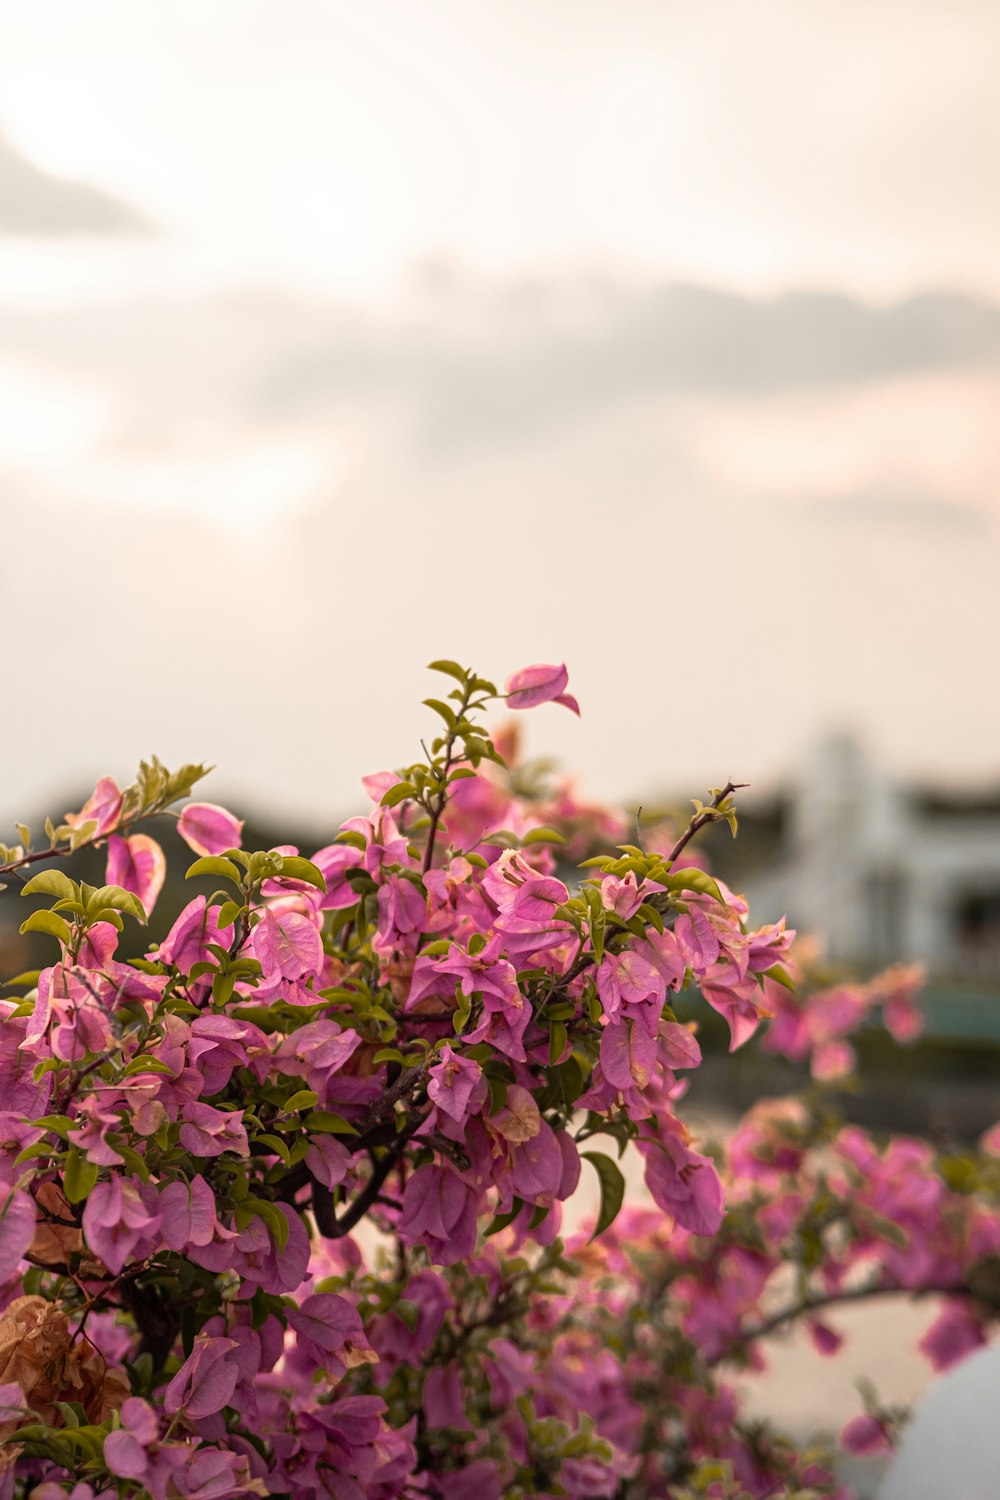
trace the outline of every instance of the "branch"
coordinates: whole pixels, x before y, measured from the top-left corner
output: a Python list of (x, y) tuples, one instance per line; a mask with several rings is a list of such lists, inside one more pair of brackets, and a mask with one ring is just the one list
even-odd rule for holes
[(749, 784), (743, 783), (734, 783), (730, 780), (716, 795), (708, 806), (692, 818), (687, 828), (674, 845), (667, 857), (667, 862), (672, 865), (697, 832), (708, 823), (715, 821), (715, 813), (725, 800), (736, 791), (744, 788)]
[[(448, 728), (443, 748), (444, 760), (442, 773), (443, 787), (436, 797), (433, 808), (429, 809), (430, 815), (426, 846), (422, 869), (422, 874), (427, 874), (432, 865), (439, 823), (448, 801), (447, 787), (449, 775), (453, 765), (452, 754), (457, 736), (455, 729)], [(456, 724), (461, 723), (475, 694), (470, 682), (465, 682), (463, 696), (456, 712)]]
[(331, 1191), (314, 1181), (312, 1203), (317, 1227), (326, 1238), (340, 1238), (348, 1233), (359, 1223), (374, 1204), (387, 1178), (402, 1156), (409, 1139), (422, 1122), (422, 1117), (416, 1117), (400, 1132), (393, 1148), (386, 1151), (381, 1160), (374, 1164), (369, 1180), (347, 1208), (339, 1216), (335, 1213)]
[(974, 1297), (975, 1293), (965, 1283), (937, 1284), (914, 1288), (878, 1283), (870, 1283), (863, 1286), (816, 1296), (804, 1301), (787, 1305), (758, 1324), (747, 1329), (720, 1354), (707, 1361), (709, 1367), (724, 1362), (740, 1349), (775, 1332), (783, 1326), (825, 1308), (858, 1302), (881, 1296), (902, 1294), (914, 1299), (929, 1296)]

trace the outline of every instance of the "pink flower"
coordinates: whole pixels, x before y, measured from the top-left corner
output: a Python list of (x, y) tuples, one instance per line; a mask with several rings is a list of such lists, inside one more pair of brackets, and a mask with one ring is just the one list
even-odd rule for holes
[(843, 1344), (843, 1336), (835, 1330), (818, 1319), (814, 1318), (806, 1320), (806, 1327), (812, 1342), (818, 1353), (825, 1357), (829, 1357), (838, 1353)]
[(467, 1431), (472, 1429), (465, 1411), (461, 1376), (457, 1364), (453, 1363), (446, 1366), (435, 1366), (428, 1372), (423, 1388), (422, 1407), (429, 1430), (450, 1428)]
[(240, 848), (244, 822), (218, 805), (206, 803), (189, 803), (180, 814), (177, 826), (178, 832), (193, 851), (200, 856), (216, 855), (233, 848)]
[(213, 1157), (230, 1150), (243, 1157), (249, 1156), (249, 1146), (241, 1112), (217, 1109), (207, 1104), (195, 1102), (185, 1108), (179, 1134), (181, 1145), (195, 1156)]
[(150, 836), (140, 833), (124, 838), (115, 835), (109, 836), (107, 866), (105, 879), (107, 883), (117, 885), (137, 896), (148, 917), (152, 912), (163, 885), (166, 873), (166, 862), (161, 846)]
[(600, 1062), (605, 1078), (618, 1089), (626, 1090), (632, 1087), (644, 1089), (650, 1080), (657, 1055), (657, 1041), (655, 1036), (650, 1036), (647, 1028), (635, 1021), (618, 1020), (609, 1024), (602, 1033), (600, 1047)]
[(82, 1221), (84, 1233), (88, 1246), (114, 1274), (118, 1274), (140, 1245), (151, 1237), (160, 1226), (160, 1214), (151, 1215), (143, 1204), (138, 1180), (114, 1174), (109, 1180), (98, 1183), (87, 1198)]
[(295, 980), (318, 973), (323, 961), (322, 939), (316, 927), (310, 919), (303, 914), (288, 910), (275, 911), (270, 908), (265, 908), (261, 919), (252, 931), (252, 952), (261, 964), (265, 981)]
[(472, 1256), (476, 1234), (476, 1195), (451, 1167), (428, 1164), (417, 1169), (408, 1180), (404, 1194), (400, 1229), (406, 1241), (423, 1243), (432, 1259), (441, 1264), (450, 1265)]
[(94, 837), (100, 837), (116, 827), (120, 819), (123, 798), (122, 793), (114, 779), (110, 777), (104, 777), (99, 780), (94, 791), (79, 813), (65, 815), (65, 822), (72, 827), (77, 827), (96, 819), (97, 825)]
[(104, 1462), (109, 1471), (118, 1478), (143, 1480), (149, 1472), (150, 1458), (149, 1448), (159, 1438), (159, 1423), (153, 1408), (142, 1398), (130, 1397), (123, 1404), (120, 1412), (121, 1428), (106, 1435), (103, 1452)]
[(316, 1293), (305, 1298), (300, 1307), (289, 1307), (288, 1322), (297, 1334), (299, 1345), (309, 1353), (315, 1364), (326, 1369), (335, 1378), (361, 1363), (374, 1363), (377, 1359), (365, 1334), (359, 1313), (345, 1298), (332, 1293)]
[(103, 1103), (97, 1095), (88, 1095), (77, 1104), (77, 1126), (68, 1131), (68, 1138), (86, 1154), (89, 1160), (101, 1166), (121, 1165), (124, 1159), (107, 1140), (107, 1132), (120, 1130), (122, 1122), (117, 1112), (115, 1099)]
[(201, 1337), (196, 1340), (191, 1354), (166, 1388), (163, 1397), (164, 1410), (169, 1417), (182, 1411), (189, 1420), (196, 1421), (210, 1416), (222, 1410), (230, 1401), (239, 1379), (239, 1367), (230, 1355), (238, 1346), (235, 1340), (223, 1337)]
[(151, 957), (175, 966), (183, 973), (188, 973), (198, 963), (212, 958), (207, 944), (221, 942), (218, 926), (218, 906), (208, 906), (205, 895), (198, 895), (183, 909), (157, 951)]
[(305, 1156), (305, 1163), (316, 1180), (326, 1187), (331, 1189), (340, 1184), (346, 1177), (351, 1165), (351, 1156), (344, 1146), (331, 1135), (323, 1134), (312, 1137)]
[(13, 1189), (0, 1182), (0, 1285), (15, 1274), (22, 1259), (32, 1243), (35, 1230), (35, 1206), (30, 1196), (19, 1189)]
[(657, 967), (632, 947), (619, 954), (606, 954), (597, 970), (596, 979), (598, 993), (606, 1018), (616, 1020), (622, 1016), (623, 1008), (646, 1009), (652, 1022), (650, 1029), (655, 1032), (666, 991), (663, 976)]
[(466, 1117), (474, 1094), (483, 1093), (480, 1103), (485, 1102), (485, 1089), (481, 1088), (482, 1070), (479, 1064), (455, 1053), (450, 1045), (445, 1044), (438, 1055), (439, 1059), (429, 1070), (428, 1098), (460, 1125)]
[(343, 1029), (334, 1020), (320, 1019), (298, 1028), (283, 1039), (274, 1055), (275, 1064), (279, 1071), (291, 1076), (304, 1076), (309, 1088), (324, 1097), (330, 1079), (342, 1069), (362, 1041), (360, 1033), (352, 1029)]
[(721, 1182), (712, 1159), (700, 1154), (687, 1145), (683, 1128), (678, 1122), (668, 1123), (658, 1139), (641, 1141), (638, 1148), (646, 1159), (645, 1182), (656, 1204), (694, 1235), (713, 1235), (720, 1228), (724, 1213), (724, 1200)]
[(891, 1444), (884, 1423), (874, 1415), (865, 1413), (850, 1420), (843, 1429), (840, 1436), (841, 1445), (849, 1453), (860, 1455), (868, 1455), (891, 1451)]
[(730, 1028), (730, 1051), (734, 1051), (745, 1043), (756, 1031), (763, 1013), (760, 1003), (760, 990), (754, 978), (741, 979), (732, 965), (725, 962), (717, 962), (698, 978), (702, 994), (709, 1005), (725, 1018)]
[(505, 685), (508, 705), (511, 709), (524, 710), (551, 701), (561, 704), (578, 715), (580, 711), (577, 700), (566, 692), (568, 673), (565, 664), (559, 665), (536, 664), (527, 667), (511, 675)]
[(965, 1301), (954, 1300), (947, 1303), (937, 1319), (920, 1341), (918, 1346), (923, 1354), (928, 1358), (936, 1371), (943, 1371), (986, 1343), (982, 1322)]
[(161, 1233), (164, 1242), (170, 1250), (181, 1252), (190, 1245), (203, 1246), (213, 1242), (216, 1224), (216, 1204), (212, 1188), (201, 1175), (195, 1175), (190, 1182), (175, 1181), (160, 1189), (158, 1201), (162, 1222)]

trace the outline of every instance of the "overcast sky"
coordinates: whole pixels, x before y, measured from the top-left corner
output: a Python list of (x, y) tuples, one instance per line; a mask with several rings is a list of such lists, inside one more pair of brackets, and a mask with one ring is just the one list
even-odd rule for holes
[(30, 814), (105, 769), (126, 777), (140, 754), (216, 761), (212, 795), (329, 819), (352, 806), (359, 775), (409, 758), (426, 727), (424, 662), (456, 655), (499, 677), (530, 660), (568, 660), (584, 719), (546, 708), (533, 721), (531, 746), (560, 754), (592, 792), (625, 798), (739, 779), (773, 787), (826, 728), (851, 726), (899, 772), (973, 781), (1000, 776), (996, 583), (1000, 558), (1000, 94), (995, 85), (1000, 9), (992, 0), (698, 0), (212, 1), (6, 0), (0, 15), (0, 443), (7, 727), (0, 745), (4, 816)]

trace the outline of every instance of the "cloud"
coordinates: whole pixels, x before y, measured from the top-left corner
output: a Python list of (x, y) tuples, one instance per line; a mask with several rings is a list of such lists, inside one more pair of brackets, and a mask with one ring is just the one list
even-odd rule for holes
[(148, 232), (151, 226), (132, 206), (99, 188), (46, 172), (19, 153), (10, 142), (0, 135), (0, 234), (43, 236), (74, 234), (113, 235)]
[(793, 509), (806, 518), (854, 529), (859, 525), (897, 528), (911, 534), (916, 531), (961, 537), (991, 529), (990, 517), (980, 507), (930, 495), (904, 495), (873, 491), (862, 491), (843, 495), (818, 497), (801, 504), (781, 502), (786, 513)]
[(761, 301), (705, 287), (676, 284), (644, 289), (595, 290), (590, 301), (577, 297), (572, 316), (564, 315), (564, 289), (534, 286), (481, 296), (478, 338), (470, 329), (468, 299), (450, 292), (460, 315), (449, 319), (447, 296), (434, 321), (412, 322), (392, 332), (354, 327), (315, 329), (308, 348), (276, 360), (261, 381), (257, 398), (262, 409), (288, 413), (342, 397), (409, 394), (418, 405), (425, 444), (438, 451), (532, 439), (622, 401), (662, 394), (754, 396), (867, 383), (913, 373), (993, 362), (1000, 356), (1000, 308), (964, 295), (927, 294), (882, 307), (841, 295), (799, 292)]
[(346, 416), (383, 426), (388, 416), (426, 460), (441, 461), (521, 445), (530, 448), (615, 410), (646, 401), (732, 398), (750, 402), (787, 394), (863, 391), (885, 382), (928, 373), (1000, 368), (1000, 306), (957, 294), (929, 294), (881, 307), (841, 295), (798, 292), (761, 301), (705, 287), (671, 284), (654, 288), (572, 280), (500, 285), (453, 275), (410, 290), (391, 314), (260, 290), (222, 297), (140, 299), (58, 310), (0, 308), (0, 343), (6, 352), (56, 374), (101, 381), (121, 394), (121, 440), (154, 444), (212, 424), (228, 431), (333, 426)]
[(821, 495), (803, 502), (781, 502), (785, 511), (794, 510), (809, 519), (854, 529), (858, 526), (891, 526), (909, 532), (918, 531), (944, 535), (950, 533), (962, 537), (976, 531), (988, 531), (991, 527), (991, 517), (977, 506), (934, 495), (899, 495), (881, 490), (860, 490), (849, 495)]

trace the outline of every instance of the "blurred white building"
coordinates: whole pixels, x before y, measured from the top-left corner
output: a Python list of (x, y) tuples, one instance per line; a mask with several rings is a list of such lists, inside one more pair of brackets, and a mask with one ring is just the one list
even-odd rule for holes
[(826, 738), (809, 756), (787, 801), (771, 809), (771, 848), (766, 860), (747, 868), (741, 881), (757, 911), (785, 911), (798, 929), (823, 935), (831, 958), (871, 965), (899, 959), (923, 962), (933, 975), (973, 979), (1000, 979), (1000, 787), (991, 794), (945, 792), (897, 782), (869, 759), (850, 736)]

